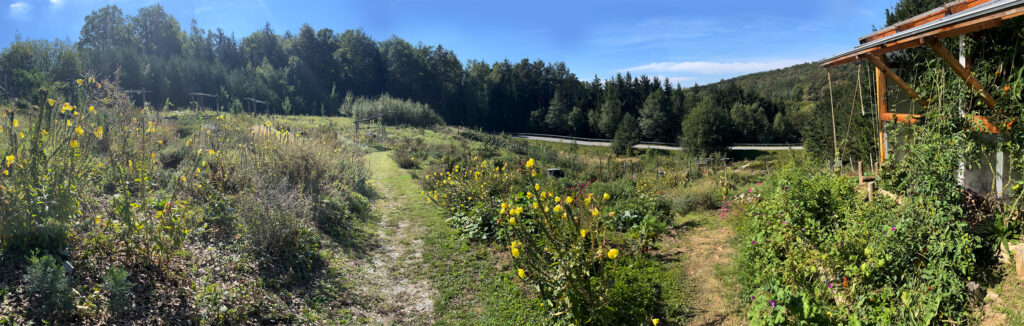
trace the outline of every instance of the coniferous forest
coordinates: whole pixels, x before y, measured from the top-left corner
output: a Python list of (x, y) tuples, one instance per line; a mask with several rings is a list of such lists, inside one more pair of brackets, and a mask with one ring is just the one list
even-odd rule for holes
[[(191, 92), (221, 95), (219, 102), (204, 97), (203, 107), (232, 111), (329, 116), (347, 113), (346, 105), (361, 97), (374, 98), (384, 95), (424, 103), (437, 112), (447, 123), (496, 132), (532, 132), (591, 137), (613, 138), (626, 115), (635, 120), (643, 140), (676, 142), (689, 112), (703, 110), (721, 111), (729, 118), (716, 120), (716, 130), (730, 133), (730, 142), (802, 142), (807, 128), (817, 128), (813, 118), (827, 98), (825, 80), (803, 81), (785, 94), (752, 91), (730, 80), (710, 85), (674, 85), (657, 77), (637, 76), (627, 72), (605, 80), (574, 75), (564, 63), (527, 59), (484, 62), (462, 57), (441, 45), (413, 44), (397, 36), (376, 41), (359, 29), (340, 31), (303, 25), (297, 31), (278, 32), (270, 25), (247, 36), (228, 35), (222, 30), (204, 30), (194, 21), (185, 26), (157, 4), (129, 14), (111, 4), (87, 15), (78, 42), (18, 39), (0, 53), (0, 74), (8, 98), (28, 98), (42, 85), (78, 78), (83, 75), (118, 82), (123, 89), (146, 90), (146, 101), (155, 108), (184, 108), (194, 104)], [(266, 106), (244, 100), (249, 98), (266, 101)], [(142, 96), (138, 92), (134, 99), (141, 106)], [(803, 70), (820, 68), (807, 64)]]

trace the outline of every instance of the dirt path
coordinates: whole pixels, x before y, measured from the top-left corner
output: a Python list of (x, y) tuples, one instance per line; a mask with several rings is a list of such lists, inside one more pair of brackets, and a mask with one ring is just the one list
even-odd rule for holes
[(736, 286), (732, 281), (723, 279), (724, 273), (719, 270), (728, 266), (732, 258), (733, 250), (729, 243), (734, 234), (728, 225), (715, 225), (706, 221), (713, 218), (699, 213), (689, 215), (670, 230), (662, 240), (661, 249), (657, 254), (667, 263), (668, 268), (684, 270), (675, 276), (682, 279), (676, 281), (685, 284), (688, 299), (686, 316), (675, 322), (687, 325), (741, 325), (746, 324), (741, 312), (737, 310), (734, 303), (729, 301), (735, 296)]
[(400, 170), (390, 157), (388, 152), (380, 152), (367, 155), (367, 161), (371, 171), (374, 188), (378, 191), (379, 197), (373, 204), (373, 211), (380, 217), (375, 231), (381, 245), (372, 253), (370, 258), (358, 263), (361, 272), (358, 292), (365, 298), (371, 298), (373, 302), (355, 312), (375, 324), (394, 325), (424, 325), (431, 324), (433, 320), (433, 301), (434, 291), (421, 271), (423, 247), (421, 236), (424, 232), (424, 226), (415, 214), (408, 214), (410, 205), (416, 205), (411, 201), (419, 196), (409, 185), (413, 185), (408, 175)]

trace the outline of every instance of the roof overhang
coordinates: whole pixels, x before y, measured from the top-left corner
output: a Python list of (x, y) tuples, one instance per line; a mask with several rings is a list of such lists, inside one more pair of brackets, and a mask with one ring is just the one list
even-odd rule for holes
[(881, 56), (887, 53), (925, 45), (927, 39), (943, 39), (1000, 26), (1003, 21), (1024, 15), (1024, 0), (960, 0), (945, 5), (860, 38), (861, 45), (847, 52), (823, 60), (820, 66), (829, 67), (857, 61), (869, 55)]

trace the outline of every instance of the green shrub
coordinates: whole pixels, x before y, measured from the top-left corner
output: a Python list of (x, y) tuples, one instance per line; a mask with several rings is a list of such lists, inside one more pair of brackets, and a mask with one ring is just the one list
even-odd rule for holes
[(614, 312), (608, 324), (615, 325), (649, 325), (651, 319), (662, 316), (662, 299), (660, 289), (654, 285), (656, 281), (653, 276), (659, 274), (658, 268), (648, 260), (641, 258), (624, 258), (620, 265), (611, 270), (611, 278), (616, 280), (609, 290), (610, 307)]
[(264, 265), (278, 273), (300, 276), (312, 270), (316, 261), (320, 241), (312, 227), (311, 200), (283, 182), (267, 184), (259, 181), (254, 189), (245, 191), (239, 197), (239, 207), (247, 208), (239, 210), (239, 229), (253, 253), (263, 261)]
[(383, 123), (390, 125), (407, 125), (417, 127), (431, 127), (445, 122), (442, 119), (435, 111), (425, 104), (403, 99), (394, 98), (385, 94), (378, 98), (373, 100), (361, 97), (352, 102), (351, 107), (352, 116), (356, 119), (364, 119), (374, 117), (383, 113)]
[(72, 288), (66, 275), (64, 267), (53, 256), (45, 255), (41, 257), (34, 255), (29, 258), (29, 265), (22, 279), (25, 293), (32, 304), (31, 312), (36, 317), (50, 320), (61, 319), (64, 313), (70, 312), (73, 306)]
[(111, 267), (102, 276), (103, 281), (102, 288), (108, 299), (107, 304), (107, 309), (116, 315), (120, 315), (129, 307), (132, 284), (128, 279), (129, 273), (123, 269), (115, 267)]
[(747, 218), (740, 227), (744, 241), (741, 250), (741, 281), (750, 304), (748, 314), (753, 324), (786, 324), (797, 321), (819, 324), (929, 324), (941, 321), (961, 321), (969, 319), (969, 301), (966, 286), (976, 261), (972, 252), (977, 246), (977, 237), (971, 235), (959, 209), (924, 196), (906, 197), (901, 205), (883, 198), (864, 203), (856, 193), (852, 179), (810, 169), (789, 167), (772, 180), (773, 189), (764, 192), (760, 204), (748, 211)]

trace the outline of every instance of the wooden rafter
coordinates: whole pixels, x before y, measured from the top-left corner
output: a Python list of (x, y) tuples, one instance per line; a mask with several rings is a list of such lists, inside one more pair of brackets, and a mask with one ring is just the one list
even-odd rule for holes
[(1003, 21), (1023, 15), (1024, 15), (1024, 7), (1016, 8), (980, 17), (952, 25), (918, 34), (911, 37), (894, 40), (881, 45), (865, 49), (823, 62), (822, 66), (829, 67), (852, 62), (869, 54), (880, 55), (891, 52), (913, 48), (924, 44), (924, 39), (929, 38), (933, 38), (942, 39), (997, 27), (1002, 25)]
[(860, 43), (862, 44), (889, 36), (899, 32), (911, 29), (925, 24), (960, 12), (988, 2), (991, 0), (962, 0), (953, 2), (905, 20), (883, 29), (860, 38)]
[(936, 38), (929, 38), (924, 41), (931, 49), (953, 69), (955, 73), (959, 76), (976, 91), (981, 94), (982, 97), (990, 109), (995, 109), (995, 100), (985, 89), (956, 58), (953, 54), (948, 51)]
[(922, 106), (927, 106), (928, 104), (926, 100), (925, 100), (918, 94), (890, 68), (886, 65), (882, 59), (876, 55), (872, 54), (867, 54), (865, 58), (884, 73), (887, 77), (895, 82), (899, 87), (905, 91)]

